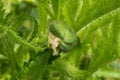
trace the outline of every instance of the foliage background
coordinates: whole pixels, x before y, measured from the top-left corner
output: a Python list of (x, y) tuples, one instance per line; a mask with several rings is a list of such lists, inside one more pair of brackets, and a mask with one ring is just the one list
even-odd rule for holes
[[(0, 0), (0, 80), (120, 80), (120, 59), (119, 61), (120, 53), (120, 0)], [(52, 56), (53, 51), (51, 49), (48, 42), (48, 31), (49, 33), (48, 26), (53, 21), (64, 21), (76, 34), (79, 38), (81, 43), (70, 51), (66, 52), (61, 52), (59, 56)]]

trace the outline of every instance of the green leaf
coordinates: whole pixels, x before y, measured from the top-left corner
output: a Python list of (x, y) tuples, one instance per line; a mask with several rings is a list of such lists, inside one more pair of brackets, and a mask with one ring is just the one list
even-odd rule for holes
[[(7, 35), (2, 36), (0, 39), (1, 42), (0, 43), (1, 47), (0, 45), (0, 52), (1, 56), (2, 54), (8, 59), (6, 60), (2, 60), (4, 61), (0, 62), (1, 66), (4, 66), (1, 68), (5, 67), (5, 68), (0, 71), (4, 74), (5, 74), (5, 73), (9, 75), (10, 73), (11, 75), (10, 74), (11, 78), (16, 77), (17, 77), (17, 73), (16, 75), (17, 71), (16, 64), (16, 58), (13, 50), (15, 42), (14, 44), (14, 42), (10, 36), (6, 34)], [(16, 70), (11, 70), (14, 69)], [(6, 64), (6, 67), (5, 66)]]
[(8, 30), (8, 32), (9, 36), (10, 36), (17, 42), (22, 44), (23, 45), (27, 46), (32, 49), (38, 51), (36, 50), (40, 50), (38, 48), (33, 45), (32, 45), (17, 35), (14, 31), (10, 30)]
[(80, 1), (81, 0), (66, 0), (64, 3), (63, 10), (63, 12), (62, 10), (64, 17), (65, 15), (65, 19), (68, 25), (74, 29), (75, 23), (76, 18), (78, 9), (80, 6), (79, 7)]
[[(99, 76), (107, 78), (112, 77), (110, 78), (120, 79), (120, 75), (119, 77), (120, 73), (117, 71), (105, 70), (99, 69), (101, 70), (99, 70), (93, 74), (95, 75), (93, 76), (97, 76), (95, 77)], [(113, 76), (113, 74), (114, 74), (114, 75)]]
[(87, 25), (85, 26), (77, 32), (77, 34), (81, 40), (82, 43), (84, 39), (85, 40), (86, 40), (88, 35), (92, 33), (92, 32), (96, 30), (100, 27), (101, 27), (106, 24), (109, 23), (110, 20), (119, 13), (120, 13), (120, 8), (117, 9), (112, 11), (94, 20)]
[(90, 5), (89, 6), (90, 2), (87, 6), (87, 9), (86, 6), (86, 5), (83, 5), (86, 4), (86, 2), (88, 0), (86, 0), (82, 2), (84, 3), (83, 4), (82, 9), (81, 12), (78, 17), (76, 21), (77, 24), (76, 25), (74, 28), (75, 31), (79, 31), (77, 30), (80, 29), (88, 24), (92, 21), (104, 15), (105, 14), (115, 10), (120, 7), (120, 1), (118, 0), (113, 0), (115, 1), (111, 0), (102, 0), (96, 1), (96, 0), (94, 1), (96, 2), (92, 1), (94, 3)]
[(32, 62), (30, 64), (29, 68), (27, 72), (26, 71), (24, 75), (23, 73), (21, 77), (25, 80), (29, 79), (30, 80), (37, 79), (41, 79), (42, 75), (45, 71), (47, 68), (48, 60), (50, 55), (50, 51), (49, 50), (46, 52), (41, 53), (41, 55), (36, 57), (36, 59)]
[(0, 2), (0, 26), (2, 24), (4, 17), (3, 4), (1, 0)]
[(100, 54), (98, 55), (100, 56), (96, 55), (98, 56), (95, 56), (95, 60), (89, 67), (89, 72), (91, 72), (91, 73), (95, 71), (100, 67), (104, 66), (104, 64), (106, 64), (114, 60), (119, 57), (118, 48), (118, 36), (120, 32), (120, 26), (118, 25), (120, 22), (119, 21), (120, 17), (118, 16), (119, 14), (115, 16), (112, 21), (112, 24), (109, 24), (106, 29), (108, 29), (104, 32), (104, 36), (102, 40), (103, 41), (98, 42), (98, 44), (97, 49), (94, 50), (94, 54)]
[(4, 5), (3, 8), (5, 11), (5, 16), (7, 16), (10, 12), (12, 7), (11, 4), (12, 6), (12, 1), (10, 0), (6, 0), (8, 1), (3, 0)]
[[(24, 67), (25, 63), (28, 63), (30, 59), (30, 54), (28, 52), (28, 48), (22, 47), (24, 46), (19, 46), (15, 53), (16, 59), (16, 61), (18, 65), (21, 69)], [(16, 45), (18, 44), (14, 44)], [(15, 46), (15, 47), (16, 47), (17, 46)]]
[(40, 35), (42, 35), (47, 32), (46, 31), (48, 25), (47, 20), (47, 14), (46, 9), (48, 5), (48, 0), (43, 0), (45, 1), (41, 0), (37, 0), (38, 4), (38, 13), (39, 19), (38, 24), (39, 22), (39, 29), (38, 27)]
[(2, 54), (0, 54), (0, 60), (6, 60), (8, 58)]
[[(84, 75), (84, 71), (80, 70), (68, 62), (61, 60), (59, 60), (59, 59), (55, 61), (54, 64), (58, 70), (59, 71), (65, 76), (68, 76), (72, 78), (77, 78)], [(63, 66), (64, 66), (64, 67), (63, 68)]]
[(62, 0), (51, 0), (52, 4), (52, 6), (56, 20), (60, 20), (61, 12), (61, 6)]

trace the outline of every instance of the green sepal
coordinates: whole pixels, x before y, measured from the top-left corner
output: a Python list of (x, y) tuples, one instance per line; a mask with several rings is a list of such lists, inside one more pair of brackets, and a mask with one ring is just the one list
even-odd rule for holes
[(73, 30), (68, 26), (67, 25), (66, 23), (62, 22), (57, 22), (55, 21), (51, 23), (49, 27), (49, 31), (55, 36), (59, 38), (61, 41), (60, 48), (65, 51), (70, 50), (75, 43), (77, 43), (78, 39), (78, 38)]

